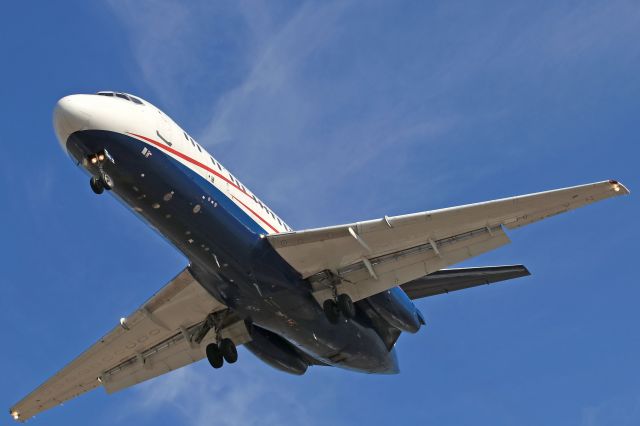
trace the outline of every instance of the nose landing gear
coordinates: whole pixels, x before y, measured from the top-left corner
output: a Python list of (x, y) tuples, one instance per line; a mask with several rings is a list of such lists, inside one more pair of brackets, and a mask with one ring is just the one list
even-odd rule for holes
[(105, 160), (109, 160), (111, 163), (116, 164), (113, 158), (106, 149), (95, 154), (89, 156), (84, 160), (85, 167), (89, 168), (91, 166), (97, 167), (99, 175), (91, 177), (90, 182), (90, 186), (94, 193), (101, 194), (105, 189), (110, 191), (113, 187), (113, 179), (105, 172), (103, 167)]
[(113, 187), (113, 181), (109, 175), (103, 172), (101, 172), (100, 176), (96, 177), (95, 176), (90, 178), (90, 186), (94, 193), (101, 194), (105, 189), (110, 191)]

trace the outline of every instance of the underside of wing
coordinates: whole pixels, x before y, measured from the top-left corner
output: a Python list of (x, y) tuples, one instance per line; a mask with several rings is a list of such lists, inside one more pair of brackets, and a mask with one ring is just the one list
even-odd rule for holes
[[(110, 393), (191, 363), (204, 357), (202, 346), (193, 343), (193, 336), (200, 332), (212, 314), (226, 312), (226, 307), (209, 295), (186, 268), (131, 315), (122, 319), (118, 325), (72, 362), (11, 408), (12, 415), (22, 421), (101, 385)], [(225, 321), (229, 333), (233, 333), (234, 341), (241, 345), (246, 332), (243, 324), (234, 326), (232, 317), (227, 317)]]
[(266, 237), (279, 254), (305, 278), (309, 279), (314, 289), (314, 295), (319, 302), (331, 298), (334, 291), (348, 294), (356, 301), (388, 289), (428, 275), (447, 267), (501, 246), (510, 241), (503, 229), (513, 229), (608, 198), (630, 193), (625, 186), (616, 181), (611, 180), (468, 205), (324, 228), (313, 229), (283, 234), (273, 234)]
[(478, 267), (464, 268), (444, 269), (401, 285), (404, 292), (412, 299), (417, 299), (469, 288), (498, 282), (526, 276), (531, 274), (524, 265), (506, 265), (504, 266)]

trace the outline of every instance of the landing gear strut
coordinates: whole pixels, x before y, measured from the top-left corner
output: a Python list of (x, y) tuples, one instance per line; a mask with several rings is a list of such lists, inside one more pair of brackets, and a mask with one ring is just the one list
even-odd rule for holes
[(206, 355), (209, 362), (213, 368), (217, 369), (222, 367), (225, 361), (230, 364), (232, 364), (236, 362), (238, 358), (237, 348), (231, 339), (225, 338), (220, 341), (220, 343), (212, 343), (206, 346)]

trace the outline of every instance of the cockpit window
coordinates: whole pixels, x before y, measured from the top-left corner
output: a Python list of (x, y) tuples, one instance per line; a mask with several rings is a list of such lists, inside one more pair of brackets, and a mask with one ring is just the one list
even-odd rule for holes
[(138, 98), (124, 93), (120, 93), (105, 91), (100, 91), (102, 92), (97, 92), (97, 95), (105, 96), (109, 96), (111, 97), (115, 96), (125, 100), (133, 102), (136, 104), (140, 105), (144, 105), (144, 102)]

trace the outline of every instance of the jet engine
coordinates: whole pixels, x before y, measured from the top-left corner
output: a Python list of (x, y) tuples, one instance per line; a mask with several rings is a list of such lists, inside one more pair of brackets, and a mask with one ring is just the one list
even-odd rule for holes
[(379, 315), (392, 326), (400, 330), (412, 333), (416, 333), (424, 322), (422, 315), (403, 290), (398, 286), (386, 291), (370, 297), (367, 300), (376, 312)]
[(253, 340), (243, 345), (257, 357), (269, 365), (284, 372), (297, 375), (303, 375), (306, 371), (308, 367), (308, 363), (304, 360), (291, 343), (274, 333), (254, 325), (252, 325), (249, 330)]

